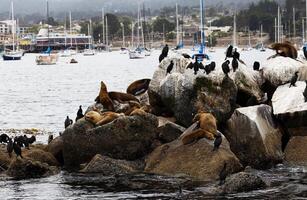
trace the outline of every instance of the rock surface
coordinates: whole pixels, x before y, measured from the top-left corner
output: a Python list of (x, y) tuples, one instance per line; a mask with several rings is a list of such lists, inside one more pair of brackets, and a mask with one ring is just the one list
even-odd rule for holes
[(263, 64), (263, 77), (275, 86), (279, 86), (285, 84), (289, 82), (296, 71), (299, 71), (299, 79), (297, 80), (306, 80), (307, 78), (307, 67), (306, 62), (302, 62), (286, 57), (278, 56), (278, 57), (267, 60), (268, 61)]
[(286, 163), (293, 165), (300, 165), (307, 166), (307, 145), (306, 147), (307, 141), (307, 136), (294, 136), (296, 137), (292, 137), (288, 143), (285, 150), (285, 159)]
[[(245, 94), (248, 97), (240, 97), (246, 102), (250, 96), (254, 96), (259, 100), (264, 96), (260, 89), (259, 84), (261, 77), (259, 73), (255, 73), (244, 65), (240, 63), (238, 70), (230, 73), (229, 78), (226, 78), (221, 69), (220, 64), (217, 64), (216, 70), (207, 75), (201, 70), (195, 76), (192, 70), (185, 68), (192, 60), (181, 57), (175, 56), (163, 60), (154, 74), (148, 90), (150, 104), (155, 108), (159, 107), (161, 110), (165, 110), (173, 113), (179, 123), (186, 126), (190, 125), (194, 114), (201, 110), (208, 112), (212, 112), (219, 122), (224, 122), (229, 119), (234, 110), (237, 97), (238, 90)], [(174, 63), (174, 68), (171, 73), (166, 75), (166, 69), (172, 59)]]
[(174, 176), (183, 175), (191, 177), (200, 180), (204, 181), (211, 180), (216, 180), (219, 178), (219, 174), (223, 167), (225, 162), (227, 163), (228, 169), (227, 173), (231, 174), (239, 171), (243, 168), (238, 159), (231, 151), (228, 143), (225, 137), (220, 147), (217, 151), (213, 151), (213, 142), (206, 139), (201, 139), (194, 143), (187, 145), (182, 144), (181, 140), (176, 140), (170, 143), (162, 145), (157, 148), (150, 154), (146, 160), (146, 164), (145, 171), (148, 172), (158, 174)]
[(63, 152), (64, 164), (66, 167), (77, 168), (83, 163), (88, 162), (97, 154), (108, 156), (115, 159), (135, 160), (144, 156), (152, 150), (151, 145), (155, 138), (157, 138), (157, 133), (158, 121), (156, 117), (150, 114), (146, 114), (145, 116), (140, 116), (120, 117), (112, 122), (99, 127), (95, 127), (90, 123), (84, 120), (80, 120), (71, 127), (66, 129), (63, 135), (63, 141), (64, 145)]
[(99, 173), (105, 176), (117, 175), (122, 174), (132, 173), (137, 171), (137, 167), (136, 163), (129, 161), (112, 159), (112, 158), (98, 154), (94, 156), (92, 160), (87, 164), (85, 168), (80, 171), (80, 172), (85, 173)]
[(46, 146), (46, 151), (50, 152), (57, 160), (62, 166), (64, 164), (63, 155), (63, 149), (64, 147), (63, 138), (60, 136), (52, 140), (50, 144), (48, 144), (47, 148)]
[(12, 161), (6, 173), (10, 176), (17, 179), (37, 178), (43, 177), (56, 174), (59, 173), (59, 169), (55, 167), (50, 167), (48, 164), (39, 162), (40, 161), (33, 161), (29, 159), (23, 159), (17, 158)]
[(288, 129), (290, 135), (294, 136), (300, 135), (307, 136), (307, 104), (304, 99), (303, 93), (306, 87), (306, 82), (299, 81), (295, 83), (297, 87), (290, 87), (289, 89), (289, 84), (283, 85), (278, 87), (274, 94), (272, 99), (272, 103), (274, 114)]
[(159, 140), (163, 143), (168, 143), (173, 141), (177, 139), (185, 130), (185, 128), (178, 125), (174, 123), (170, 122), (167, 123), (163, 125), (158, 128), (159, 136)]
[(266, 184), (262, 179), (262, 178), (258, 176), (251, 173), (244, 172), (240, 172), (235, 174), (234, 174), (229, 177), (226, 178), (226, 182), (225, 183), (221, 188), (224, 194), (225, 193), (234, 193), (247, 192), (260, 189), (266, 188)]
[(278, 128), (276, 123), (273, 119), (272, 115), (272, 107), (265, 105), (260, 105), (258, 106), (249, 107), (241, 108), (237, 109), (227, 123), (227, 129), (225, 133), (226, 138), (228, 139), (230, 143), (231, 149), (241, 161), (243, 165), (249, 165), (255, 168), (261, 168), (259, 169), (270, 167), (275, 164), (281, 162), (283, 154), (282, 151), (282, 134)]
[(61, 165), (59, 163), (53, 155), (49, 152), (44, 151), (40, 149), (33, 149), (35, 150), (26, 151), (23, 155), (24, 157), (29, 159), (30, 160), (35, 161), (39, 161), (39, 162), (48, 164), (50, 166), (57, 166)]

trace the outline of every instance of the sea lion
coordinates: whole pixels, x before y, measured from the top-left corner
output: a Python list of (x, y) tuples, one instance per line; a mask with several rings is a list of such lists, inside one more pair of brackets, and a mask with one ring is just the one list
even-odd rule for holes
[(101, 103), (105, 109), (109, 110), (110, 111), (114, 111), (114, 106), (112, 101), (110, 97), (109, 96), (106, 85), (105, 84), (102, 80), (101, 82), (101, 85), (99, 95), (97, 96), (95, 100), (97, 103)]
[(137, 102), (133, 101), (129, 101), (128, 104), (129, 104), (129, 108), (126, 110), (124, 114), (128, 116), (132, 112), (136, 109), (142, 108), (141, 107), (141, 105)]
[(82, 107), (80, 104), (78, 111), (77, 110), (77, 115), (75, 120), (76, 122), (80, 119), (84, 117)]
[(174, 64), (172, 60), (171, 60), (170, 64), (168, 66), (166, 72), (166, 76), (168, 73), (169, 75), (172, 70), (174, 65)]
[(277, 55), (285, 57), (289, 57), (293, 59), (295, 59), (299, 56), (298, 55), (296, 48), (289, 42), (286, 42), (282, 43), (275, 43), (273, 44), (268, 48), (272, 49), (276, 51), (276, 55), (271, 57), (269, 57), (269, 59), (275, 57)]
[(292, 86), (296, 87), (296, 83), (298, 78), (298, 74), (299, 72), (298, 71), (296, 72), (295, 73), (291, 79), (289, 88)]
[(139, 101), (134, 95), (126, 93), (116, 92), (108, 92), (108, 95), (109, 97), (112, 101), (115, 100), (121, 103), (124, 103), (130, 101), (134, 101), (139, 102)]
[(194, 116), (193, 122), (199, 121), (199, 128), (187, 135), (183, 136), (181, 140), (183, 144), (188, 144), (204, 137), (211, 140), (214, 140), (215, 136), (217, 136), (217, 122), (215, 117), (210, 113), (201, 112)]
[(91, 111), (87, 113), (86, 112), (85, 119), (88, 121), (98, 126), (100, 126), (108, 123), (113, 121), (115, 119), (121, 116), (124, 116), (124, 114), (120, 114), (113, 112), (108, 111), (103, 113), (100, 113), (95, 111)]
[(135, 110), (131, 112), (129, 116), (144, 116), (148, 113), (146, 112), (142, 109), (141, 108), (139, 109), (135, 109)]
[(136, 96), (137, 95), (143, 94), (144, 93), (148, 90), (151, 79), (140, 79), (142, 80), (138, 80), (134, 82), (129, 85), (126, 91), (126, 93), (131, 94)]
[(101, 126), (111, 122), (118, 118), (122, 116), (124, 116), (124, 114), (122, 113), (118, 114), (120, 113), (112, 112), (105, 112), (101, 114), (101, 118), (102, 116), (101, 120), (96, 123), (96, 126)]

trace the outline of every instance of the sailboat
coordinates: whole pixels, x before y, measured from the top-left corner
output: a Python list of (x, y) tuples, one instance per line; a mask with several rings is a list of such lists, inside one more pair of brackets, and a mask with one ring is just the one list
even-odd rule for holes
[(138, 14), (137, 31), (137, 48), (134, 50), (130, 50), (129, 53), (129, 58), (132, 59), (140, 59), (145, 57), (145, 53), (143, 49), (141, 48), (140, 43), (140, 28), (141, 30), (140, 21), (140, 6), (138, 3)]
[(2, 54), (3, 60), (7, 61), (16, 60), (20, 60), (23, 54), (21, 51), (17, 51), (15, 47), (15, 41), (16, 27), (16, 23), (14, 19), (14, 8), (13, 1), (11, 1), (11, 5), (12, 23), (12, 41), (13, 50), (11, 51), (5, 51), (3, 55)]
[[(48, 28), (47, 29), (48, 45), (48, 47), (46, 51), (42, 54), (36, 57), (36, 61), (37, 65), (55, 65), (57, 63), (58, 59), (58, 54), (51, 54), (52, 49), (51, 49), (50, 45), (49, 36), (49, 24), (47, 24)], [(47, 1), (47, 21), (48, 23), (49, 15), (49, 7), (48, 0)]]
[[(91, 37), (89, 37), (88, 42), (89, 48), (84, 50), (84, 51), (83, 55), (86, 56), (91, 56), (95, 55), (95, 52), (93, 48), (92, 50), (92, 41)], [(91, 19), (88, 25), (88, 36), (89, 36), (93, 35), (91, 33), (92, 28), (91, 30), (92, 26), (92, 22)]]
[(70, 57), (71, 55), (70, 51), (71, 50), (67, 49), (67, 37), (66, 22), (66, 15), (65, 18), (64, 28), (65, 42), (65, 49), (61, 51), (60, 56), (63, 57)]

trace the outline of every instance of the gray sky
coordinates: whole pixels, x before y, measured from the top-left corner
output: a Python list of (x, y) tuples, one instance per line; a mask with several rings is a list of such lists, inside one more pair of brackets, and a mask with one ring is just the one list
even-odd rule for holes
[[(70, 11), (88, 11), (88, 12), (100, 10), (101, 7), (105, 7), (110, 10), (115, 11), (115, 10), (122, 11), (132, 11), (137, 9), (137, 2), (140, 1), (140, 2), (145, 1), (146, 7), (149, 7), (153, 9), (157, 9), (164, 6), (173, 6), (177, 1), (179, 5), (198, 5), (200, 0), (49, 0), (50, 7), (50, 11), (55, 13), (72, 10)], [(14, 2), (15, 12), (20, 14), (39, 13), (44, 13), (46, 5), (46, 0), (13, 0)], [(206, 4), (210, 4), (222, 2), (228, 4), (234, 2), (239, 5), (251, 3), (249, 2), (254, 1), (259, 1), (257, 0), (205, 0)], [(0, 0), (0, 13), (8, 12), (10, 8), (10, 4), (11, 0)]]

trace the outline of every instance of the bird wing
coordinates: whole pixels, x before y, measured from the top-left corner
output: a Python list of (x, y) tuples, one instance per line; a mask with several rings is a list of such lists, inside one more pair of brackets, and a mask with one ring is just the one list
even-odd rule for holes
[(188, 69), (192, 69), (194, 65), (191, 61), (186, 68), (186, 69), (190, 68)]

